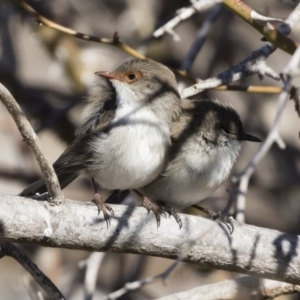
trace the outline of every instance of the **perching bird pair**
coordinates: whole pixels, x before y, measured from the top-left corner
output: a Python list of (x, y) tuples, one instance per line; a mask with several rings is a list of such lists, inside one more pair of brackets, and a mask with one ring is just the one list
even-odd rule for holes
[[(227, 178), (234, 163), (239, 154), (243, 140), (257, 142), (261, 140), (245, 133), (239, 116), (234, 109), (216, 100), (181, 100), (178, 92), (176, 80), (173, 72), (163, 65), (149, 59), (134, 59), (124, 63), (112, 72), (97, 72), (96, 74), (104, 78), (100, 93), (90, 98), (83, 124), (77, 131), (77, 137), (56, 161), (54, 167), (62, 189), (83, 172), (92, 179), (95, 190), (95, 203), (103, 212), (105, 220), (108, 220), (107, 208), (113, 213), (112, 209), (106, 204), (97, 192), (94, 180), (102, 187), (112, 190), (130, 190), (143, 197), (143, 205), (149, 210), (153, 210), (159, 225), (159, 215), (163, 210), (157, 203), (166, 207), (168, 211), (184, 208), (196, 204), (213, 193)], [(46, 192), (44, 181), (40, 180), (27, 187), (20, 195), (28, 196)]]

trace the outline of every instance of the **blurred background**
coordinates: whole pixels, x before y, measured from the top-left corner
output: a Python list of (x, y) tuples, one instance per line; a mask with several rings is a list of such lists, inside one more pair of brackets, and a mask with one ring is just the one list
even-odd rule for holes
[[(93, 73), (100, 70), (109, 71), (130, 58), (127, 54), (111, 46), (78, 40), (37, 24), (35, 19), (13, 1), (0, 0), (0, 82), (8, 88), (20, 105), (38, 134), (47, 156), (52, 164), (74, 138), (74, 131), (81, 121), (80, 115), (85, 106), (87, 91), (97, 86), (97, 77)], [(53, 0), (43, 1), (27, 1), (42, 14), (51, 20), (81, 32), (101, 37), (111, 38), (114, 31), (118, 30), (121, 40), (148, 57), (175, 68), (180, 68), (197, 34), (210, 10), (198, 13), (182, 23), (174, 29), (181, 39), (176, 42), (169, 34), (157, 39), (152, 37), (153, 32), (173, 17), (178, 9), (190, 5), (189, 1), (153, 0), (87, 0)], [(292, 101), (290, 101), (281, 120), (280, 131), (287, 148), (282, 152), (275, 144), (259, 164), (251, 180), (247, 196), (246, 223), (300, 235), (300, 205), (299, 201), (300, 187), (300, 145), (299, 138), (300, 122)], [(223, 7), (212, 25), (207, 39), (190, 71), (191, 75), (203, 79), (216, 75), (237, 63), (263, 44), (260, 34)], [(23, 142), (11, 117), (0, 102), (0, 194), (17, 194), (25, 187), (41, 176), (35, 158)], [(79, 268), (79, 262), (88, 258), (89, 252), (21, 245), (22, 248), (63, 293), (67, 299), (84, 299), (84, 268)], [(173, 262), (165, 259), (125, 254), (105, 253), (97, 281), (96, 299), (121, 287), (127, 282), (155, 275), (165, 270)], [(240, 114), (247, 132), (264, 139), (269, 132), (276, 109), (278, 95), (250, 94), (242, 92), (211, 91), (201, 94), (202, 98), (213, 97), (231, 104)], [(192, 265), (181, 263), (170, 276), (165, 284), (158, 282), (126, 295), (121, 299), (154, 299), (168, 294), (186, 290), (197, 286), (235, 277), (239, 275), (223, 271), (211, 270)], [(34, 291), (38, 289), (28, 273), (12, 259), (3, 257), (0, 261), (0, 299), (34, 299)], [(286, 0), (257, 0), (244, 2), (263, 15), (286, 19), (299, 1)], [(63, 190), (66, 197), (73, 200), (90, 201), (93, 197), (93, 190), (88, 179), (80, 178)], [(230, 185), (229, 179), (212, 197), (200, 203), (205, 207), (221, 211), (225, 206), (230, 195), (225, 191)], [(236, 174), (243, 169), (258, 149), (259, 145), (254, 143), (246, 143), (232, 173)], [(279, 49), (269, 58), (267, 64), (279, 73), (291, 57)], [(242, 84), (282, 86), (268, 77), (261, 82), (256, 75), (238, 82)], [(300, 295), (280, 296), (280, 299), (300, 299)], [(199, 214), (197, 211), (187, 210), (187, 213)], [(299, 37), (294, 33), (293, 38), (299, 41)]]

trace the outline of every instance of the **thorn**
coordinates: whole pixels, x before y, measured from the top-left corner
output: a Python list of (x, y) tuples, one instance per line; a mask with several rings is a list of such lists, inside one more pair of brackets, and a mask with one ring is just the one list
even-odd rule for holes
[(115, 43), (119, 42), (120, 37), (119, 36), (118, 31), (115, 31), (113, 34), (113, 42)]

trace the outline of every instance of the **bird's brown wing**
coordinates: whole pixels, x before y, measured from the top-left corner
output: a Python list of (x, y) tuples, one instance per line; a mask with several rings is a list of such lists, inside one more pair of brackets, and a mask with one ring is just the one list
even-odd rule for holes
[(83, 124), (76, 130), (76, 135), (79, 136), (96, 131), (102, 130), (104, 131), (108, 129), (110, 123), (115, 116), (116, 111), (117, 107), (116, 99), (116, 95), (115, 91), (110, 82), (106, 81), (101, 83), (99, 87), (101, 89), (96, 93), (90, 94), (87, 99), (88, 100), (88, 104), (85, 110), (84, 116), (85, 115)]
[[(98, 134), (109, 130), (109, 125), (112, 119), (114, 118), (116, 109), (117, 108), (115, 91), (108, 81), (100, 86), (100, 91), (96, 94), (89, 96), (89, 102), (84, 123), (78, 128), (76, 133), (77, 137), (73, 142), (62, 154), (56, 161), (53, 166), (58, 178), (60, 185), (62, 189), (72, 182), (76, 178), (79, 176), (80, 171), (84, 170), (88, 159), (90, 155), (88, 146), (89, 140), (94, 138)], [(29, 196), (46, 192), (46, 186), (43, 179), (33, 183), (20, 193), (21, 196)]]

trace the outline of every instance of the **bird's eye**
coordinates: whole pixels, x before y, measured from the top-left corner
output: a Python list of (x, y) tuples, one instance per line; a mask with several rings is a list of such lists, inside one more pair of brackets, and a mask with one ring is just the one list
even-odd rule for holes
[(228, 135), (232, 133), (227, 129), (228, 128), (222, 127), (220, 128), (220, 129), (223, 133)]
[(131, 81), (135, 79), (136, 77), (136, 75), (132, 73), (131, 74), (127, 74), (129, 75), (127, 76), (130, 81), (131, 79)]

